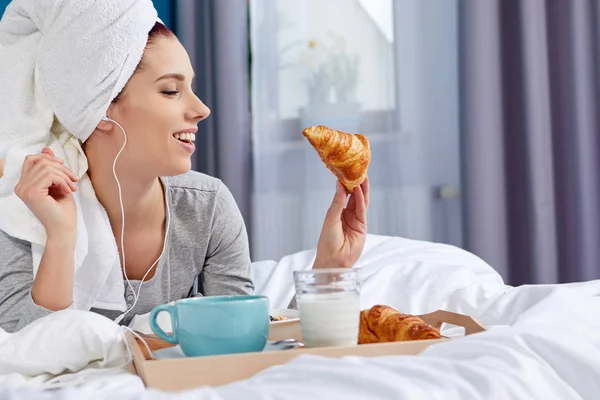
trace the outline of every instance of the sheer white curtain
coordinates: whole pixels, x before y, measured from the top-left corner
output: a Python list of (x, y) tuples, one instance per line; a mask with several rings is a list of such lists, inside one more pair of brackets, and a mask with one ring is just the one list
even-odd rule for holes
[(335, 178), (321, 162), (318, 156), (301, 134), (302, 129), (310, 125), (323, 124), (335, 129), (365, 134), (371, 142), (372, 160), (369, 171), (372, 199), (368, 214), (369, 232), (374, 233), (445, 242), (460, 245), (462, 240), (460, 189), (457, 41), (457, 0), (261, 0), (251, 0), (252, 116), (253, 183), (251, 236), (253, 260), (274, 259), (316, 245), (322, 221), (335, 191)]

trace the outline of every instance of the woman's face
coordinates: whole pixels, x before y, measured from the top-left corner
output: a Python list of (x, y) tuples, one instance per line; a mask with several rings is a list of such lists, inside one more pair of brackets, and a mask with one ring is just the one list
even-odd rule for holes
[[(110, 105), (107, 115), (121, 125), (127, 133), (127, 144), (117, 163), (126, 170), (144, 175), (159, 176), (173, 176), (183, 174), (191, 169), (191, 156), (195, 148), (193, 142), (198, 122), (207, 117), (211, 112), (192, 91), (192, 82), (194, 73), (188, 54), (178, 40), (173, 37), (159, 37), (145, 50), (142, 65), (130, 79), (116, 102)], [(122, 131), (115, 125), (111, 136), (117, 139), (119, 149), (123, 142)]]

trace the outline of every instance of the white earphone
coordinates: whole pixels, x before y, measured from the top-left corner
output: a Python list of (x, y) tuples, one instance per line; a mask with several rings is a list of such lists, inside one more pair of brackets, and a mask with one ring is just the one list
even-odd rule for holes
[[(134, 296), (134, 303), (124, 312), (113, 321), (119, 324), (123, 319), (135, 306), (137, 304), (143, 283), (150, 272), (157, 264), (165, 253), (170, 221), (170, 211), (168, 202), (166, 202), (167, 223), (162, 251), (158, 258), (146, 272), (141, 281), (137, 293), (134, 290), (128, 278), (126, 268), (124, 242), (125, 218), (121, 186), (116, 173), (116, 164), (119, 157), (127, 144), (127, 136), (123, 127), (116, 121), (106, 116), (101, 119), (104, 121), (112, 122), (120, 128), (124, 136), (124, 141), (123, 145), (115, 157), (113, 164), (113, 175), (117, 183), (121, 210), (122, 223), (121, 230), (121, 239), (122, 265), (125, 278), (130, 289)], [(170, 293), (170, 287), (168, 289)]]

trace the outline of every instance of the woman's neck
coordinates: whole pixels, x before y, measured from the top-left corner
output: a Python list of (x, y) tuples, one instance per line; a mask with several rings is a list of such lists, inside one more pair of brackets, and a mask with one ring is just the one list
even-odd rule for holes
[[(163, 224), (166, 215), (165, 210), (164, 190), (159, 178), (143, 178), (122, 173), (116, 173), (119, 180), (127, 229), (142, 229), (149, 228)], [(98, 199), (107, 212), (113, 231), (121, 231), (121, 205), (119, 199), (119, 192), (117, 183), (111, 169), (110, 171), (99, 171), (89, 175)]]

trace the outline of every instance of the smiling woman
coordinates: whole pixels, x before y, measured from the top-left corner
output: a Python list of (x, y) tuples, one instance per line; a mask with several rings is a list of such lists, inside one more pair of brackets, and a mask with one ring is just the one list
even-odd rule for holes
[[(120, 123), (127, 134), (128, 144), (125, 148), (117, 166), (117, 174), (125, 180), (132, 176), (137, 182), (142, 175), (147, 179), (153, 179), (157, 176), (170, 176), (179, 175), (190, 170), (191, 166), (190, 156), (194, 149), (191, 134), (196, 134), (198, 122), (209, 116), (210, 111), (193, 92), (192, 87), (194, 72), (187, 53), (173, 33), (162, 24), (158, 23), (150, 30), (148, 43), (143, 59), (121, 93), (117, 96), (108, 109), (107, 115)], [(94, 183), (95, 169), (108, 171), (108, 178), (112, 181), (111, 163), (112, 159), (107, 154), (116, 154), (122, 143), (122, 137), (118, 131), (116, 135), (109, 134), (116, 128), (111, 122), (103, 122), (98, 126), (97, 135), (92, 135), (85, 145), (85, 151), (90, 163), (91, 177)]]
[[(229, 189), (218, 179), (191, 170), (191, 160), (198, 123), (210, 116), (210, 110), (193, 92), (194, 71), (188, 54), (176, 36), (162, 24), (148, 19), (144, 29), (132, 34), (133, 38), (125, 44), (139, 42), (140, 63), (132, 66), (126, 81), (104, 89), (103, 93), (115, 93), (105, 100), (101, 115), (94, 121), (86, 135), (80, 135), (84, 156), (78, 164), (57, 157), (58, 153), (40, 143), (40, 153), (27, 155), (14, 191), (45, 229), (45, 241), (42, 252), (30, 242), (0, 231), (0, 326), (7, 331), (14, 331), (54, 311), (70, 308), (91, 310), (123, 324), (129, 324), (134, 315), (149, 313), (155, 306), (191, 296), (239, 295), (252, 293), (248, 236), (242, 216)], [(366, 240), (366, 212), (369, 196), (369, 184), (366, 178), (347, 201), (348, 193), (339, 182), (321, 234), (313, 268), (352, 266), (359, 258)], [(104, 1), (84, 3), (91, 20), (101, 10), (109, 21), (125, 20), (112, 6), (104, 10)], [(148, 0), (129, 0), (152, 15)], [(89, 242), (83, 261), (77, 255), (83, 239)], [(59, 133), (61, 121), (55, 121), (52, 133), (63, 137), (70, 133)], [(55, 0), (66, 7), (80, 7), (79, 2)], [(81, 164), (88, 166), (78, 176), (70, 169)], [(8, 13), (19, 14), (26, 13), (17, 6), (8, 8)], [(0, 60), (12, 53), (4, 50), (0, 42)], [(131, 12), (122, 0), (111, 3)], [(201, 283), (197, 294), (192, 291), (197, 277)], [(100, 210), (90, 218), (85, 207)], [(110, 274), (101, 281), (97, 276), (108, 269)], [(81, 15), (78, 9), (66, 11)], [(105, 80), (111, 80), (112, 68)], [(112, 32), (122, 38), (122, 31)], [(111, 43), (95, 44), (110, 47)], [(115, 22), (106, 29), (114, 29)], [(130, 52), (123, 52), (128, 60)], [(35, 263), (38, 254), (39, 268)]]
[[(187, 53), (172, 31), (157, 22), (150, 32), (142, 60), (123, 89), (108, 107), (107, 118), (101, 121), (83, 146), (89, 166), (87, 174), (97, 197), (107, 214), (121, 260), (123, 275), (128, 281), (125, 287), (126, 310), (113, 310), (93, 306), (92, 310), (127, 324), (135, 314), (148, 312), (156, 305), (189, 296), (195, 277), (200, 275), (203, 283), (200, 295), (245, 294), (253, 291), (247, 238), (243, 220), (229, 190), (217, 179), (190, 170), (197, 124), (209, 115), (210, 111), (191, 89), (194, 73)], [(73, 251), (77, 236), (74, 230), (76, 215), (74, 197), (78, 180), (48, 148), (42, 154), (31, 157), (16, 191), (46, 228), (48, 239), (38, 272), (33, 277), (31, 247), (0, 231), (0, 248), (8, 261), (0, 266), (0, 327), (13, 331), (52, 311), (73, 307), (73, 286), (77, 278), (73, 275)], [(57, 175), (46, 184), (34, 178), (43, 172), (42, 166)], [(116, 176), (120, 185), (115, 185)]]

